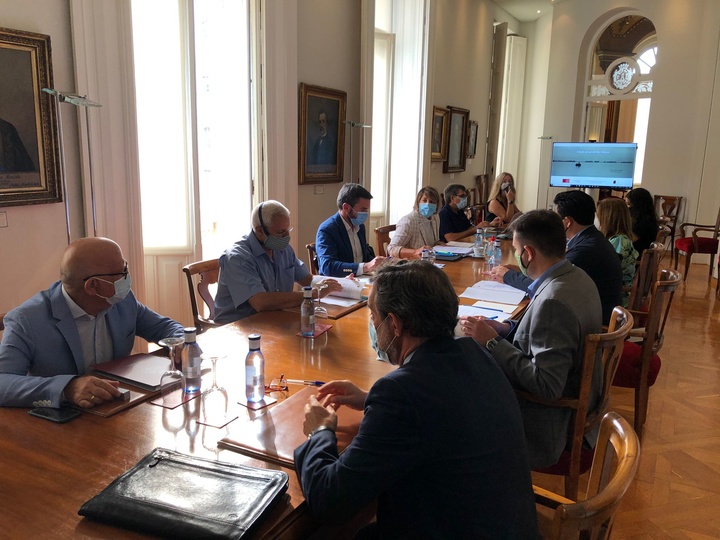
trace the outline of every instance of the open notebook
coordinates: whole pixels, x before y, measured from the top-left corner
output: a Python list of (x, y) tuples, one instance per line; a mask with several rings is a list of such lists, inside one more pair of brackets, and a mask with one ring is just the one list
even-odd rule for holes
[[(317, 389), (313, 387), (306, 387), (269, 409), (267, 413), (250, 421), (231, 424), (229, 435), (218, 442), (219, 447), (229, 449), (259, 459), (279, 464), (294, 469), (294, 450), (306, 441), (307, 437), (303, 432), (304, 408), (310, 397), (316, 393)], [(340, 453), (345, 450), (357, 433), (364, 413), (341, 406), (338, 410), (338, 426), (336, 432), (338, 443), (338, 449)]]

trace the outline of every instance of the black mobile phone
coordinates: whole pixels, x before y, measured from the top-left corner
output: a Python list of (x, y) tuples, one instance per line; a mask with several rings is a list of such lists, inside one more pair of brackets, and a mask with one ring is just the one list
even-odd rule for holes
[(58, 423), (65, 423), (81, 415), (81, 412), (75, 409), (69, 407), (59, 408), (59, 409), (47, 407), (39, 407), (30, 410), (27, 412), (31, 415)]

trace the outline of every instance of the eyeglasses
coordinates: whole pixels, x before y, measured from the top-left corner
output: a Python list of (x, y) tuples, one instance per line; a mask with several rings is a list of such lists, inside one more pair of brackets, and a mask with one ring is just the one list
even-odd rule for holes
[(83, 278), (83, 282), (93, 278), (98, 278), (102, 276), (123, 276), (123, 279), (127, 278), (129, 273), (128, 264), (126, 260), (123, 272), (111, 273), (103, 273), (91, 275), (87, 277)]
[(279, 238), (283, 238), (289, 236), (294, 229), (292, 226), (285, 231), (280, 235), (278, 236), (274, 235), (276, 234), (272, 234), (268, 231), (265, 231), (267, 236), (273, 236)]
[(280, 391), (288, 391), (288, 385), (287, 381), (283, 373), (280, 378), (276, 378), (272, 379), (269, 385), (265, 385), (264, 390), (265, 388), (265, 393)]

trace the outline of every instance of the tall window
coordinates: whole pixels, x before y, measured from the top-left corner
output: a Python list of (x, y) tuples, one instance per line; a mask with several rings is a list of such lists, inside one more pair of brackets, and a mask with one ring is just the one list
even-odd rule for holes
[(195, 253), (204, 258), (216, 256), (233, 242), (248, 225), (252, 201), (252, 103), (250, 0), (132, 0), (139, 141), (141, 192), (143, 207), (143, 237), (146, 251)]
[(381, 205), (387, 213), (389, 222), (394, 223), (409, 210), (422, 178), (422, 148), (427, 76), (427, 1), (407, 0), (376, 0), (374, 81), (373, 106), (372, 188), (375, 212)]

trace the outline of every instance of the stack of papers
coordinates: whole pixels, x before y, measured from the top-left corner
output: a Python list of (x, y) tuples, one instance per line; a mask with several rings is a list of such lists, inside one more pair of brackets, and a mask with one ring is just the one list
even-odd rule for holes
[(509, 305), (514, 308), (518, 306), (525, 296), (525, 292), (514, 288), (505, 284), (492, 281), (481, 281), (468, 288), (459, 296), (466, 298)]
[(468, 255), (472, 253), (473, 249), (471, 244), (467, 244), (471, 247), (459, 247), (453, 246), (448, 244), (444, 246), (435, 246), (433, 249), (436, 254), (447, 255), (449, 254), (454, 255)]

